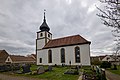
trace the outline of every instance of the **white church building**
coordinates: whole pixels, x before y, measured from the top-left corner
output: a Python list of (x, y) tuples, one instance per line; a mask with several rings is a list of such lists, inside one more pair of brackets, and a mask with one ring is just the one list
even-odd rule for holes
[(44, 14), (44, 19), (42, 25), (40, 27), (40, 31), (37, 32), (36, 47), (36, 53), (37, 59), (36, 61), (37, 65), (63, 65), (61, 64), (68, 65), (90, 65), (90, 46), (91, 42), (86, 40), (86, 39), (79, 35), (74, 35), (60, 38), (54, 39), (52, 39), (52, 33), (48, 32), (50, 31), (50, 29), (46, 22), (45, 15), (45, 11)]

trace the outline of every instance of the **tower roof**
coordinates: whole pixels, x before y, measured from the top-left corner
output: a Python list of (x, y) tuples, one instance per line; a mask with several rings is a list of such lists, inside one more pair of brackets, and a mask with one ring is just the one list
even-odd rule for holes
[(40, 26), (40, 30), (43, 31), (45, 31), (49, 32), (50, 29), (46, 22), (45, 15), (45, 9), (44, 11), (44, 17), (42, 25)]

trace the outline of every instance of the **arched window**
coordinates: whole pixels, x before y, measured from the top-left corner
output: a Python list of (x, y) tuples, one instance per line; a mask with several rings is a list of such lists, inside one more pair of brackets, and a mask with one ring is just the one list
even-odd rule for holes
[(80, 48), (79, 47), (75, 47), (75, 61), (76, 63), (80, 63)]
[(48, 37), (50, 37), (50, 34), (48, 34)]
[(40, 36), (41, 38), (43, 35), (43, 33), (41, 33)]
[(40, 58), (39, 61), (39, 63), (42, 63), (42, 58)]
[(52, 50), (49, 50), (48, 53), (48, 63), (52, 63)]
[(65, 49), (63, 47), (61, 50), (61, 63), (65, 63)]

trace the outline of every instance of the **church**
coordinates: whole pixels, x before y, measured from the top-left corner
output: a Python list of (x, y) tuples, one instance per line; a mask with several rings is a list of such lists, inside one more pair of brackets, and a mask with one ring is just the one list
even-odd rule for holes
[(52, 39), (52, 33), (50, 33), (50, 29), (46, 22), (45, 13), (44, 11), (44, 17), (42, 25), (40, 27), (40, 31), (37, 32), (36, 47), (36, 54), (37, 58), (36, 61), (37, 65), (90, 65), (90, 46), (91, 42), (86, 40), (86, 39), (79, 35), (73, 35), (59, 38), (55, 39)]

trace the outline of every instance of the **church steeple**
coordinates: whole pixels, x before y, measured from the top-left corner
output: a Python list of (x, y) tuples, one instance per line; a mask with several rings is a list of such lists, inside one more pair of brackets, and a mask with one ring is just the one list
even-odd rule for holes
[(41, 31), (45, 31), (49, 32), (50, 29), (46, 22), (45, 13), (46, 10), (44, 10), (44, 17), (42, 25), (41, 24), (40, 28)]

